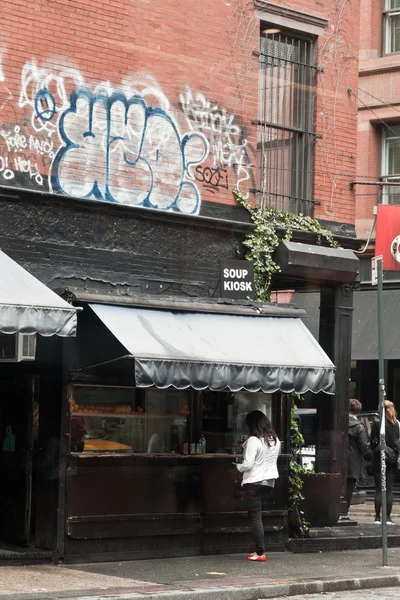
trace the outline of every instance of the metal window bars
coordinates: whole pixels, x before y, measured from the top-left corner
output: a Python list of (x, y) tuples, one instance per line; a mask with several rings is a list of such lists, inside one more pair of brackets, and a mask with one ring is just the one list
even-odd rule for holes
[(258, 125), (257, 146), (257, 154), (259, 170), (257, 200), (262, 205), (298, 214), (312, 215), (314, 202), (312, 194), (313, 153), (316, 134), (314, 132), (314, 99), (317, 69), (315, 63), (314, 45), (312, 40), (296, 38), (289, 34), (262, 34), (259, 62), (259, 119), (252, 122)]
[(377, 199), (379, 203), (395, 205), (400, 205), (400, 174), (392, 174), (394, 175), (382, 176), (378, 179), (387, 184), (393, 183), (395, 185), (388, 185), (380, 187), (378, 192), (381, 197)]

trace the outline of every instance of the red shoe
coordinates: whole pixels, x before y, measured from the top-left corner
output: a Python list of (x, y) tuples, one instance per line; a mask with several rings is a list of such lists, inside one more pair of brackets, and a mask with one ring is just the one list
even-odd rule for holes
[(266, 562), (267, 559), (266, 558), (265, 554), (261, 555), (257, 555), (257, 553), (253, 553), (247, 557), (247, 560), (251, 561), (262, 562)]

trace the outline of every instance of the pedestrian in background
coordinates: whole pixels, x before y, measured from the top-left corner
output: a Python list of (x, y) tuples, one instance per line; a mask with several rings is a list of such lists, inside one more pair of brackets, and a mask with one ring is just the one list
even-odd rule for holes
[(237, 465), (237, 469), (243, 474), (242, 484), (243, 488), (243, 498), (247, 505), (249, 518), (252, 530), (256, 551), (248, 556), (249, 561), (266, 562), (265, 550), (264, 529), (262, 521), (262, 508), (272, 493), (275, 481), (279, 476), (277, 465), (277, 461), (280, 450), (281, 444), (269, 420), (264, 413), (256, 409), (246, 416), (245, 423), (249, 430), (249, 437), (243, 445), (244, 449), (243, 462)]
[[(393, 490), (397, 469), (397, 463), (398, 449), (400, 441), (400, 426), (397, 420), (397, 413), (392, 402), (387, 400), (383, 403), (385, 408), (386, 444), (388, 450), (386, 454), (386, 481), (387, 503), (387, 522), (390, 526), (394, 524), (391, 518), (391, 514), (393, 503)], [(373, 451), (373, 456), (371, 468), (371, 472), (374, 476), (375, 488), (375, 524), (381, 524), (381, 506), (382, 502), (381, 491), (381, 476), (380, 453), (380, 421), (376, 421), (372, 424), (371, 435), (371, 447)]]
[(347, 510), (349, 510), (355, 487), (361, 473), (362, 460), (369, 446), (368, 435), (366, 430), (364, 424), (359, 421), (357, 417), (362, 408), (361, 402), (356, 399), (350, 399), (349, 404), (348, 446), (347, 490), (347, 494), (346, 498), (347, 504)]

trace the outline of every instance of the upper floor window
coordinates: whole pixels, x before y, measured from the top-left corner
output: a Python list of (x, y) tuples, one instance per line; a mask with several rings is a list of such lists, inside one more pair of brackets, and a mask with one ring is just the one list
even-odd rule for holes
[(314, 99), (316, 79), (315, 51), (313, 41), (309, 38), (296, 37), (291, 33), (282, 31), (273, 25), (263, 24), (261, 31), (261, 41), (259, 71), (259, 126), (257, 146), (259, 173), (258, 191), (260, 203), (297, 214), (313, 215), (313, 188), (312, 184), (313, 154), (315, 137), (314, 128)]
[(385, 53), (389, 53), (400, 52), (400, 0), (385, 0), (384, 20), (385, 46)]
[[(382, 180), (388, 182), (400, 183), (400, 125), (390, 125), (390, 128), (384, 128), (382, 132)], [(388, 204), (400, 204), (400, 186), (383, 186), (382, 193), (382, 202)]]

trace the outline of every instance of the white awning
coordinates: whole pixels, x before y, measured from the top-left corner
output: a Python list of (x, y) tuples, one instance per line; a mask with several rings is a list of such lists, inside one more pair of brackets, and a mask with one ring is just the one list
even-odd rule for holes
[(66, 302), (7, 255), (0, 250), (0, 332), (7, 334), (23, 333), (28, 334), (38, 333), (44, 336), (58, 335), (65, 337), (76, 336), (77, 320), (76, 309)]
[(301, 393), (308, 391), (335, 394), (335, 367), (300, 318), (232, 315), (161, 310), (90, 304), (94, 312), (135, 359), (135, 382), (138, 387), (166, 387), (222, 390), (228, 388), (233, 391), (244, 389), (254, 392), (260, 390), (269, 393), (279, 390), (288, 393), (294, 391)]

